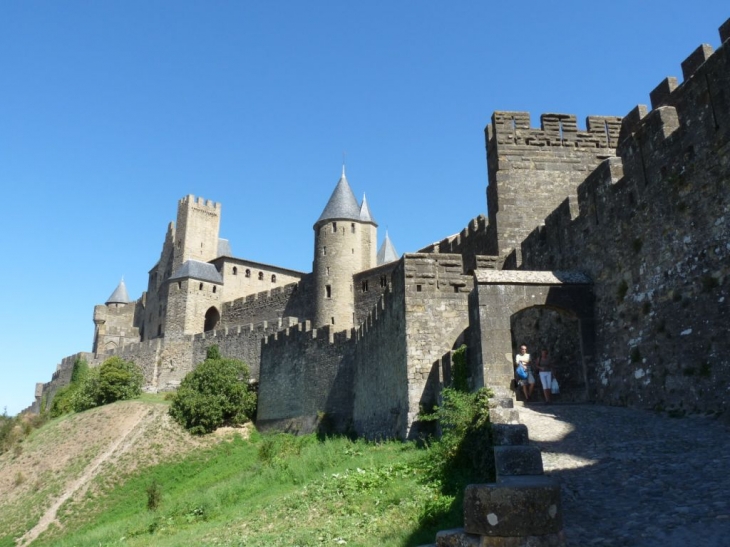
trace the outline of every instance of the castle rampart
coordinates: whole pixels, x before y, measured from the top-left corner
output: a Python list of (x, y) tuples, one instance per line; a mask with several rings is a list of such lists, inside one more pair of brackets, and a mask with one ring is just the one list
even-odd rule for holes
[(230, 301), (223, 304), (221, 323), (221, 327), (229, 327), (249, 323), (273, 322), (287, 316), (296, 317), (303, 319), (313, 316), (311, 281), (311, 276), (306, 276), (298, 283), (293, 283)]
[(653, 111), (638, 106), (626, 117), (618, 150), (619, 157), (605, 160), (578, 189), (578, 199), (563, 204), (545, 219), (545, 226), (534, 231), (521, 246), (525, 269), (582, 269), (595, 280), (598, 366), (588, 372), (595, 399), (610, 403), (705, 412), (727, 411), (726, 394), (716, 388), (730, 382), (730, 346), (721, 331), (730, 321), (730, 204), (727, 199), (730, 176), (730, 62), (727, 42), (711, 56), (707, 46), (700, 47), (682, 64), (685, 80), (680, 86), (670, 77), (652, 92)]
[(263, 429), (274, 427), (295, 432), (308, 432), (314, 430), (319, 419), (326, 415), (329, 427), (336, 431), (344, 432), (351, 425), (353, 390), (353, 362), (354, 340), (348, 331), (333, 333), (329, 325), (312, 330), (310, 321), (279, 332), (268, 337), (262, 350), (257, 425)]

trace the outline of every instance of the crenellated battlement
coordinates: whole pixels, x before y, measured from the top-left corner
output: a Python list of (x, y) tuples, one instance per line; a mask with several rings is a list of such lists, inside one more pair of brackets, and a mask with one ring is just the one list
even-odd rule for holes
[(269, 346), (293, 345), (315, 343), (318, 345), (339, 345), (350, 341), (352, 337), (352, 330), (347, 330), (334, 332), (329, 324), (318, 328), (312, 328), (310, 320), (283, 329), (269, 335), (264, 339), (264, 343)]
[(244, 297), (238, 298), (223, 304), (224, 309), (234, 308), (260, 301), (262, 303), (285, 296), (290, 295), (299, 290), (301, 283), (290, 283), (290, 284), (251, 294)]
[(621, 118), (613, 116), (588, 116), (586, 120), (586, 130), (579, 130), (576, 116), (571, 114), (545, 113), (540, 116), (540, 129), (531, 127), (530, 112), (495, 111), (492, 117), (492, 123), (486, 128), (488, 141), (501, 146), (520, 146), (586, 148), (614, 148), (618, 142)]
[(200, 341), (255, 334), (264, 338), (269, 336), (273, 333), (281, 330), (290, 328), (301, 324), (298, 318), (294, 317), (284, 317), (272, 322), (266, 321), (254, 324), (241, 325), (216, 329), (202, 333), (199, 333), (192, 336), (193, 340)]
[(179, 200), (179, 206), (186, 206), (191, 204), (195, 206), (200, 209), (207, 209), (218, 214), (220, 213), (221, 203), (212, 201), (213, 200), (207, 200), (202, 197), (197, 197), (191, 194), (186, 196)]
[[(653, 110), (665, 105), (676, 106), (677, 101), (674, 94), (681, 95), (683, 86), (693, 79), (704, 79), (704, 86), (709, 87), (710, 82), (718, 76), (717, 72), (728, 71), (720, 62), (716, 67), (705, 67), (706, 62), (711, 61), (716, 52), (710, 44), (700, 44), (681, 64), (683, 82), (679, 84), (676, 77), (670, 76), (661, 81), (650, 93), (650, 103)], [(641, 121), (647, 114), (647, 109), (645, 105), (639, 105), (630, 113), (631, 119), (629, 127), (622, 129), (622, 138), (628, 135)], [(730, 40), (730, 18), (718, 29), (721, 43), (721, 49), (728, 48), (724, 44)]]

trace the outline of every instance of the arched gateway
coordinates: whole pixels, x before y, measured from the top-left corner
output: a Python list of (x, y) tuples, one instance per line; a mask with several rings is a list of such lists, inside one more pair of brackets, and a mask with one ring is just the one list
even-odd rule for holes
[(578, 272), (512, 271), (476, 270), (474, 274), (475, 288), (469, 305), (471, 323), (476, 327), (474, 339), (475, 353), (472, 363), (472, 375), (475, 385), (489, 387), (499, 399), (511, 397), (509, 386), (514, 374), (510, 322), (511, 316), (521, 310), (536, 306), (544, 306), (563, 311), (578, 319), (579, 329), (580, 351), (584, 379), (586, 367), (593, 365), (594, 353), (594, 324), (592, 282), (588, 276)]

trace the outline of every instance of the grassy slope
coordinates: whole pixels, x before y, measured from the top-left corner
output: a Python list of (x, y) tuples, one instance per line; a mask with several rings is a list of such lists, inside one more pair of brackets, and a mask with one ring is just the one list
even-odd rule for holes
[[(442, 492), (438, 484), (424, 481), (421, 461), (428, 453), (410, 444), (395, 443), (372, 444), (340, 438), (319, 440), (315, 437), (263, 436), (254, 433), (248, 441), (236, 435), (219, 443), (191, 438), (165, 421), (164, 408), (157, 403), (126, 402), (50, 422), (32, 435), (24, 452), (35, 442), (34, 452), (53, 454), (46, 443), (59, 442), (59, 435), (65, 435), (69, 446), (85, 445), (87, 439), (68, 436), (89, 434), (84, 421), (94, 419), (94, 428), (102, 427), (98, 412), (106, 412), (106, 418), (113, 421), (116, 408), (129, 412), (125, 405), (148, 405), (151, 415), (146, 433), (140, 434), (124, 454), (105, 464), (89, 488), (62, 506), (58, 517), (64, 528), (52, 527), (32, 545), (76, 546), (137, 545), (267, 545), (379, 545), (407, 546), (433, 542), (437, 530), (460, 525), (460, 501)], [(36, 487), (16, 495), (12, 518), (0, 510), (0, 546), (8, 546), (37, 520), (43, 502), (58, 492), (65, 480), (76, 476), (102, 447), (92, 442), (55, 472), (55, 478), (38, 479)], [(156, 511), (147, 510), (148, 488), (156, 481), (160, 486), (162, 500)], [(0, 475), (6, 462), (0, 458)], [(62, 427), (68, 420), (76, 425)]]

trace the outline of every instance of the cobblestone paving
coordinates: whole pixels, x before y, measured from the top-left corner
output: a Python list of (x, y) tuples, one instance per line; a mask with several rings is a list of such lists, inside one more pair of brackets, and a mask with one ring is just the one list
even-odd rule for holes
[(545, 472), (561, 479), (564, 514), (564, 524), (568, 545), (575, 547), (730, 547), (730, 427), (710, 418), (696, 417), (672, 418), (652, 412), (622, 408), (588, 405), (519, 406), (521, 420), (528, 428), (531, 441), (541, 448)]

